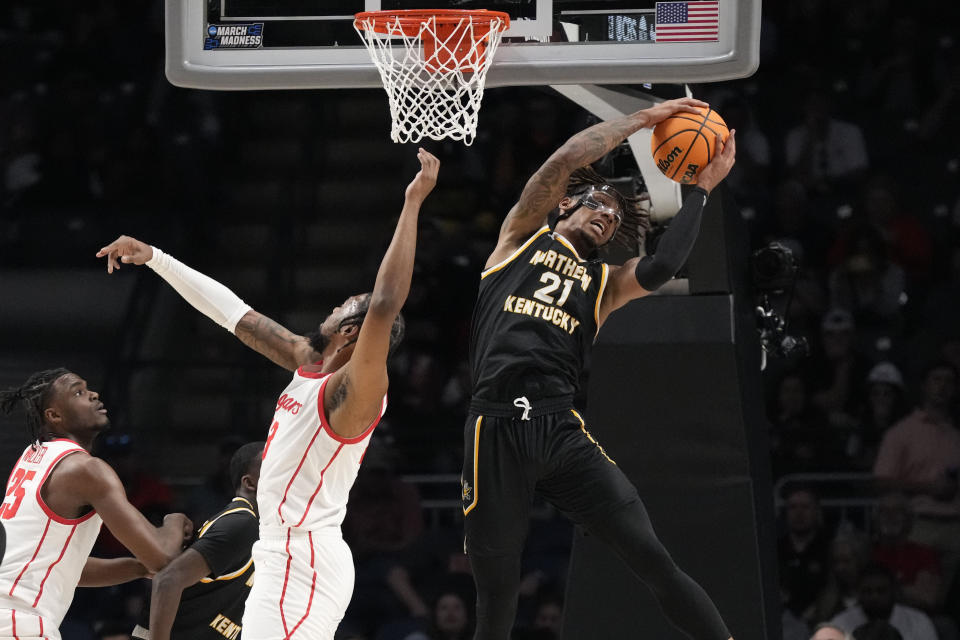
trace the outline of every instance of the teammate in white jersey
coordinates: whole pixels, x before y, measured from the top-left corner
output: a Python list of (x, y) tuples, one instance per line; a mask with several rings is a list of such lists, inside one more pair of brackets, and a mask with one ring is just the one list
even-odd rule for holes
[(399, 313), (409, 291), (414, 262), (418, 209), (435, 184), (440, 161), (421, 148), (417, 154), (422, 168), (409, 185), (394, 237), (381, 263), (372, 294), (352, 296), (330, 314), (312, 335), (299, 336), (250, 308), (229, 289), (146, 244), (125, 235), (99, 251), (98, 256), (107, 257), (109, 273), (120, 266), (118, 262), (149, 265), (197, 309), (236, 335), (242, 342), (295, 374), (277, 402), (274, 419), (268, 433), (257, 493), (260, 516), (260, 538), (253, 550), (256, 577), (243, 616), (242, 634), (245, 640), (281, 639), (331, 640), (353, 594), (353, 560), (340, 532), (349, 493), (370, 438), (386, 406), (387, 356), (400, 340), (404, 328)]
[[(127, 501), (124, 487), (113, 469), (100, 459), (89, 455), (95, 437), (109, 426), (107, 412), (97, 393), (91, 390), (80, 376), (63, 368), (34, 373), (22, 386), (0, 391), (0, 408), (6, 414), (19, 405), (25, 409), (33, 438), (15, 464), (9, 478), (0, 511), (0, 518), (8, 534), (6, 552), (0, 564), (0, 638), (45, 638), (59, 640), (58, 628), (71, 602), (76, 586), (111, 586), (155, 573), (177, 556), (193, 525), (184, 514), (169, 514), (158, 529)], [(133, 553), (135, 558), (104, 559), (88, 557), (101, 527), (104, 522), (117, 539)]]

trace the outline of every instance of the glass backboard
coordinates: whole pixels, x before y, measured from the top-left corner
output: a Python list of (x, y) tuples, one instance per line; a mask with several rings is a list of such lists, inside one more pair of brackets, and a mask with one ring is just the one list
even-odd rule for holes
[(760, 27), (760, 0), (705, 0), (685, 2), (656, 2), (648, 0), (379, 0), (166, 0), (166, 74), (173, 85), (209, 89), (380, 88), (380, 77), (352, 24), (355, 12), (402, 9), (492, 9), (509, 13), (512, 24), (498, 50), (486, 82), (487, 87), (529, 85), (674, 83), (715, 81), (748, 76), (758, 67)]

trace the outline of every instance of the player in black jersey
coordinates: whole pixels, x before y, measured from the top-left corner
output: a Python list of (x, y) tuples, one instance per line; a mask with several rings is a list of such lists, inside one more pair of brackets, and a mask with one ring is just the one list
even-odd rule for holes
[(195, 542), (154, 577), (149, 610), (134, 631), (132, 637), (148, 640), (168, 640), (172, 637), (184, 640), (235, 640), (240, 637), (244, 605), (252, 585), (254, 570), (251, 549), (258, 538), (259, 528), (256, 495), (264, 443), (260, 441), (243, 445), (234, 453), (230, 463), (230, 476), (236, 491), (236, 497), (201, 527)]
[[(727, 175), (735, 160), (734, 132), (725, 145), (717, 138), (719, 153), (701, 172), (698, 182), (660, 240), (655, 255), (631, 259), (619, 268), (594, 259), (595, 250), (616, 238), (635, 237), (646, 223), (635, 202), (622, 196), (588, 167), (641, 128), (651, 127), (672, 114), (709, 106), (697, 100), (685, 98), (664, 102), (622, 118), (595, 125), (571, 137), (532, 176), (502, 225), (498, 242), (483, 271), (471, 329), (472, 400), (465, 430), (465, 461), (462, 481), (465, 539), (478, 590), (476, 640), (508, 640), (517, 607), (521, 555), (534, 493), (542, 496), (597, 537), (607, 542), (653, 591), (670, 622), (690, 636), (699, 640), (727, 640), (730, 636), (716, 608), (703, 589), (677, 567), (656, 536), (635, 487), (590, 435), (573, 406), (597, 331), (612, 311), (654, 290), (673, 277), (684, 262), (697, 236), (703, 207), (711, 190)], [(559, 209), (559, 217), (552, 231), (547, 224), (548, 215)]]

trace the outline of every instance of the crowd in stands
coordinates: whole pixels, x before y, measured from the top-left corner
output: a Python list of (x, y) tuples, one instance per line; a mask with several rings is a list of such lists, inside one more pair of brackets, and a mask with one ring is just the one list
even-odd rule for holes
[[(957, 413), (960, 352), (960, 48), (955, 29), (957, 8), (926, 0), (910, 10), (886, 0), (847, 3), (806, 0), (764, 3), (761, 68), (749, 79), (692, 87), (738, 130), (738, 159), (728, 181), (756, 249), (776, 241), (789, 248), (801, 265), (795, 286), (772, 298), (794, 334), (810, 341), (809, 358), (770, 359), (764, 373), (772, 469), (780, 491), (779, 577), (784, 607), (784, 639), (890, 638), (956, 640), (960, 637), (960, 433)], [(465, 360), (474, 278), (493, 242), (501, 218), (539, 162), (589, 120), (578, 108), (543, 89), (505, 89), (487, 92), (475, 146), (438, 145), (443, 167), (435, 199), (445, 214), (425, 222), (407, 314), (410, 339), (392, 364), (391, 408), (354, 488), (344, 532), (356, 556), (357, 587), (341, 633), (344, 640), (450, 640), (471, 638), (474, 594), (455, 509), (429, 519), (416, 486), (402, 480), (405, 473), (458, 473), (469, 376)], [(87, 249), (99, 246), (126, 216), (156, 214), (156, 206), (187, 220), (212, 199), (245, 124), (226, 106), (235, 96), (173, 89), (162, 76), (161, 2), (127, 5), (95, 0), (73, 9), (66, 3), (13, 0), (0, 6), (0, 174), (0, 261), (7, 266), (31, 265), (33, 230), (54, 223)], [(541, 640), (558, 638), (571, 526), (544, 504), (530, 527), (517, 637)], [(142, 469), (134, 442), (115, 437), (102, 452), (117, 469), (136, 505), (154, 515), (185, 507), (199, 523), (232, 496), (217, 464), (206, 483), (180, 495)], [(138, 586), (79, 591), (61, 633), (66, 640), (127, 637), (146, 593)], [(841, 511), (835, 507), (847, 494), (825, 496), (817, 478), (872, 478), (865, 508)], [(319, 109), (330, 96), (308, 91), (303, 98)], [(106, 534), (97, 547), (101, 555), (119, 552)], [(220, 455), (226, 460), (239, 441), (225, 441)], [(44, 252), (44, 263), (68, 258)], [(925, 10), (940, 12), (941, 19), (925, 19)]]

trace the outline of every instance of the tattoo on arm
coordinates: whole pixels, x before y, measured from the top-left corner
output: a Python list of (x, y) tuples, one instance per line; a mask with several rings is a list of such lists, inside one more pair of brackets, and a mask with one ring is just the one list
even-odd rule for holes
[(292, 332), (273, 320), (257, 312), (252, 312), (245, 315), (236, 326), (235, 335), (246, 345), (265, 356), (277, 364), (290, 369), (295, 369), (300, 363), (296, 361), (296, 348), (305, 342), (305, 338)]
[(641, 128), (645, 122), (636, 118), (636, 114), (611, 121), (599, 123), (573, 136), (545, 162), (543, 166), (531, 177), (524, 189), (517, 207), (513, 209), (504, 222), (504, 227), (513, 222), (525, 222), (540, 219), (549, 212), (564, 195), (568, 179), (572, 172), (599, 159)]
[(339, 385), (334, 391), (330, 399), (325, 408), (328, 414), (336, 409), (343, 404), (347, 397), (349, 390), (350, 379), (349, 376), (344, 376)]

